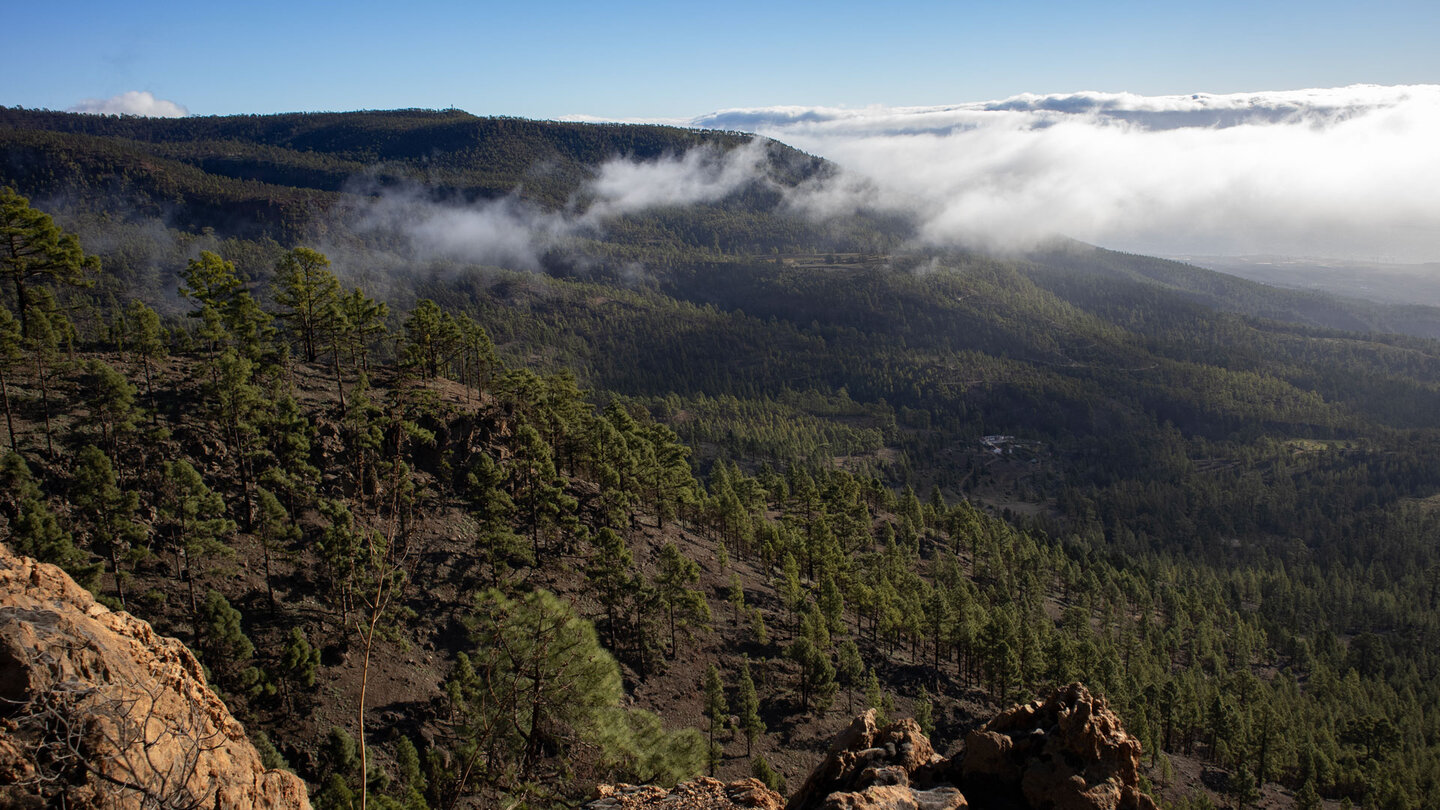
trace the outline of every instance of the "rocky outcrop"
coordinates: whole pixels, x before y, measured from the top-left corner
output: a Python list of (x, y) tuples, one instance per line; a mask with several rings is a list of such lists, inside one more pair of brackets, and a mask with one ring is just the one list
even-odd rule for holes
[[(873, 710), (858, 716), (835, 740), (826, 756), (784, 807), (788, 810), (1158, 810), (1154, 800), (1139, 790), (1140, 743), (1123, 729), (1105, 701), (1077, 683), (1057, 690), (1047, 698), (1010, 709), (968, 736), (963, 754), (948, 760), (938, 755), (915, 721), (907, 718), (878, 730)], [(736, 808), (780, 809), (781, 798), (754, 779), (725, 785), (713, 779), (700, 779), (669, 790), (624, 785), (600, 788), (600, 795), (586, 810), (732, 810)]]
[(783, 798), (757, 779), (749, 778), (726, 784), (714, 779), (702, 777), (679, 785), (669, 790), (655, 786), (605, 785), (598, 788), (598, 797), (586, 805), (586, 810), (693, 810), (782, 810)]
[(200, 664), (179, 640), (158, 636), (149, 624), (123, 612), (109, 611), (57, 567), (14, 555), (0, 544), (0, 807), (126, 808), (147, 806), (225, 808), (309, 808), (304, 783), (288, 771), (266, 770), (244, 730), (206, 683)]
[(1125, 731), (1103, 697), (1093, 696), (1079, 683), (1056, 690), (1049, 697), (1006, 711), (967, 737), (961, 768), (965, 789), (978, 806), (1015, 806), (1046, 810), (1157, 810), (1154, 801), (1139, 789), (1140, 742)]
[(926, 810), (950, 810), (967, 807), (964, 795), (949, 782), (948, 769), (916, 722), (907, 718), (878, 731), (873, 709), (858, 717), (837, 737), (825, 759), (811, 774), (787, 803), (787, 810), (860, 810), (864, 808), (922, 808)]

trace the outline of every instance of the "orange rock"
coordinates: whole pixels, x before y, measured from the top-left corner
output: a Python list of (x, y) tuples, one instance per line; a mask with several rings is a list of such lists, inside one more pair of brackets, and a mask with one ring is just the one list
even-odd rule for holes
[[(178, 798), (205, 808), (309, 808), (304, 783), (289, 771), (266, 770), (240, 724), (205, 683), (202, 666), (179, 640), (158, 636), (150, 625), (124, 612), (111, 612), (57, 567), (14, 555), (0, 544), (0, 699), (0, 805), (130, 808)], [(49, 780), (51, 771), (63, 771), (65, 779)]]
[(1103, 697), (1092, 696), (1083, 685), (1076, 683), (1057, 690), (1047, 698), (1010, 709), (967, 737), (961, 768), (967, 793), (977, 802), (982, 798), (1011, 803), (1022, 797), (1025, 806), (1058, 810), (1156, 810), (1154, 800), (1139, 790), (1140, 742), (1125, 731)]

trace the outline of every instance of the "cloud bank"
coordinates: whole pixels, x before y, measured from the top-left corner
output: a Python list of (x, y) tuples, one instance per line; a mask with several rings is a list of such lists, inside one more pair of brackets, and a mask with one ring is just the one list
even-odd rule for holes
[(798, 106), (726, 110), (692, 120), (694, 126), (757, 132), (838, 162), (848, 173), (838, 182), (794, 196), (796, 205), (821, 215), (865, 204), (918, 212), (926, 242), (1021, 249), (1058, 234), (1114, 248), (1165, 255), (1266, 253), (1398, 261), (1434, 261), (1440, 253), (1440, 85), (1388, 87), (1370, 86), (1268, 93), (1148, 97), (1119, 93), (1037, 95), (951, 106), (850, 109)]
[(107, 99), (85, 99), (69, 109), (70, 112), (168, 118), (183, 117), (191, 115), (187, 108), (174, 102), (157, 98), (148, 91), (128, 91)]

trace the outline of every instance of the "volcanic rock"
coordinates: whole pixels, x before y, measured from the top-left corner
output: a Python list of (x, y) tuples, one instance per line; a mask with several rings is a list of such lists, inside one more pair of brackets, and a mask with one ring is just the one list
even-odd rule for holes
[(1103, 697), (1092, 696), (1083, 685), (1076, 683), (1057, 690), (1048, 697), (1004, 712), (967, 737), (961, 768), (966, 792), (977, 806), (1023, 807), (1038, 810), (1157, 810), (1154, 800), (1139, 790), (1140, 742), (1125, 731)]
[(211, 808), (309, 808), (304, 783), (288, 771), (266, 769), (240, 724), (206, 683), (201, 665), (179, 640), (158, 636), (146, 621), (106, 608), (57, 567), (14, 555), (0, 544), (0, 807), (137, 808), (144, 806), (185, 806)]
[(811, 774), (787, 803), (787, 810), (873, 810), (890, 809), (953, 810), (967, 806), (963, 794), (949, 782), (948, 770), (917, 723), (908, 717), (877, 731), (873, 709), (856, 718), (834, 741), (826, 758)]

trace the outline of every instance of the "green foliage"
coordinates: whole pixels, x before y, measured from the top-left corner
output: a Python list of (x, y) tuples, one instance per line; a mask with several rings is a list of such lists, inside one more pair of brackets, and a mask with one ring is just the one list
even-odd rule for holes
[(799, 666), (799, 687), (801, 710), (808, 711), (812, 698), (820, 711), (827, 708), (837, 688), (835, 668), (831, 660), (831, 645), (825, 619), (813, 604), (803, 617), (800, 633), (787, 651), (787, 656)]
[(417, 303), (405, 320), (406, 346), (406, 357), (409, 363), (419, 369), (423, 377), (434, 377), (440, 374), (443, 367), (447, 366), (451, 358), (462, 346), (464, 336), (452, 317), (445, 313), (432, 300), (424, 299)]
[(913, 716), (923, 733), (928, 737), (934, 733), (933, 705), (927, 690), (922, 685), (920, 693), (916, 698), (913, 705)]
[(278, 670), (288, 699), (294, 701), (292, 696), (314, 687), (320, 663), (320, 651), (310, 644), (303, 629), (294, 626), (288, 634), (286, 642), (281, 651)]
[(887, 724), (888, 716), (886, 709), (888, 698), (881, 686), (873, 668), (868, 671), (865, 690), (867, 708), (874, 710), (877, 727), (882, 727)]
[(289, 764), (275, 747), (266, 733), (260, 729), (251, 732), (251, 740), (260, 756), (262, 766), (268, 769), (276, 770), (280, 769), (287, 770), (292, 770)]
[(240, 664), (251, 658), (254, 653), (254, 646), (243, 630), (241, 613), (218, 591), (210, 590), (207, 594), (201, 610), (200, 618), (204, 641), (207, 663), (215, 671), (233, 671)]
[(161, 513), (169, 523), (172, 548), (183, 551), (193, 566), (209, 555), (232, 555), (233, 551), (226, 542), (236, 528), (234, 521), (226, 517), (226, 509), (222, 496), (207, 485), (197, 470), (184, 458), (167, 463), (164, 473), (165, 494), (161, 501)]
[(356, 805), (356, 798), (345, 777), (338, 773), (329, 773), (325, 778), (321, 787), (314, 795), (312, 802), (315, 810), (352, 810)]
[(737, 708), (740, 726), (746, 738), (746, 755), (750, 756), (754, 741), (767, 731), (765, 723), (759, 716), (759, 701), (751, 674), (748, 656), (743, 659), (737, 689)]
[(421, 767), (421, 763), (418, 752), (408, 736), (401, 735), (397, 741), (395, 747), (395, 758), (397, 770), (399, 774), (399, 784), (404, 790), (420, 792), (426, 788), (426, 780)]
[(110, 458), (98, 448), (88, 445), (77, 454), (70, 500), (87, 529), (91, 547), (109, 558), (114, 578), (117, 598), (123, 607), (125, 600), (121, 560), (133, 556), (142, 557), (146, 554), (143, 545), (148, 538), (148, 530), (135, 519), (139, 504), (139, 493), (121, 490)]
[(300, 346), (303, 358), (310, 362), (316, 361), (322, 335), (338, 330), (338, 322), (343, 316), (341, 309), (341, 288), (338, 280), (328, 268), (331, 262), (323, 253), (304, 247), (296, 247), (286, 253), (276, 265), (273, 286), (273, 297), (276, 303), (284, 309), (279, 316), (294, 334)]
[(124, 375), (102, 360), (93, 359), (88, 362), (85, 386), (85, 399), (89, 411), (88, 422), (100, 428), (100, 441), (113, 452), (117, 448), (123, 435), (133, 432), (140, 414), (135, 404), (137, 390)]
[(654, 586), (657, 598), (666, 611), (670, 634), (670, 658), (677, 654), (677, 628), (687, 629), (706, 626), (710, 619), (709, 609), (703, 593), (690, 587), (699, 582), (699, 565), (687, 557), (672, 543), (666, 543), (660, 550), (659, 568), (654, 578)]
[(22, 333), (28, 334), (33, 310), (40, 304), (32, 297), (34, 284), (59, 284), (83, 287), (93, 284), (93, 274), (99, 271), (99, 262), (96, 257), (84, 255), (77, 237), (60, 229), (49, 215), (31, 207), (28, 200), (9, 187), (0, 186), (0, 251), (0, 283), (13, 297), (14, 312), (18, 312)]
[[(666, 735), (654, 717), (619, 709), (622, 692), (617, 664), (599, 645), (592, 626), (552, 594), (538, 590), (514, 599), (494, 589), (478, 595), (471, 633), (475, 645), (472, 655), (461, 655), (445, 687), (452, 706), (461, 718), (453, 750), (466, 761), (483, 766), (487, 782), (500, 791), (516, 790), (539, 779), (562, 788), (561, 776), (576, 764), (569, 758), (593, 750), (602, 764), (634, 771), (654, 769), (653, 775), (669, 776), (703, 762), (703, 743), (694, 747), (685, 736)], [(480, 786), (463, 780), (452, 789), (463, 795)]]
[(353, 737), (343, 728), (334, 725), (328, 733), (324, 753), (325, 762), (332, 773), (343, 776), (353, 775), (358, 769), (360, 764), (357, 745)]
[(59, 566), (81, 586), (93, 592), (97, 590), (103, 564), (89, 562), (88, 556), (76, 546), (70, 533), (64, 529), (44, 501), (29, 497), (20, 503), (18, 513), (11, 526), (9, 541), (16, 553)]
[(752, 759), (751, 768), (751, 775), (776, 792), (784, 795), (786, 788), (786, 781), (783, 774), (773, 769), (764, 756), (757, 756)]
[(715, 770), (720, 761), (722, 749), (715, 739), (718, 732), (722, 731), (729, 712), (728, 704), (726, 700), (724, 685), (718, 670), (712, 662), (707, 668), (702, 683), (704, 713), (708, 720), (707, 733), (709, 741), (707, 758), (710, 776), (714, 776)]

